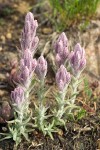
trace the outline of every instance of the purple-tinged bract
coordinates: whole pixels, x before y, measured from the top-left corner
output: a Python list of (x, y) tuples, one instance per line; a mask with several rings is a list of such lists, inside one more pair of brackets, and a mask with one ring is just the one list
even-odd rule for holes
[(36, 35), (36, 30), (38, 26), (37, 20), (34, 20), (33, 14), (30, 12), (26, 15), (25, 21), (25, 25), (24, 28), (22, 32), (21, 39), (21, 47), (24, 52), (25, 50), (30, 49), (33, 55), (34, 55), (35, 51), (36, 51), (37, 45), (39, 41), (38, 37)]
[(71, 52), (70, 57), (70, 62), (73, 73), (75, 76), (78, 76), (82, 71), (85, 67), (86, 65), (85, 50), (81, 47), (79, 43), (78, 42), (75, 46), (74, 51)]
[(58, 66), (59, 68), (60, 66), (61, 65), (65, 63), (67, 59), (69, 54), (68, 49), (68, 40), (64, 32), (59, 36), (59, 37), (57, 41), (56, 41), (54, 45), (56, 56), (56, 63)]
[(28, 50), (25, 50), (25, 51), (21, 60), (20, 63), (21, 70), (23, 70), (23, 69), (26, 65), (29, 70), (30, 75), (33, 71), (34, 71), (37, 64), (36, 59), (33, 59), (32, 53)]
[(71, 80), (71, 77), (69, 72), (67, 72), (66, 68), (62, 65), (61, 65), (56, 74), (56, 83), (60, 91), (62, 91), (67, 87)]
[(15, 90), (11, 92), (11, 96), (12, 102), (18, 106), (19, 108), (20, 106), (24, 101), (24, 91), (21, 87), (17, 87), (16, 89), (15, 87)]
[(29, 70), (27, 66), (25, 66), (24, 65), (23, 70), (21, 70), (20, 78), (24, 81), (22, 82), (26, 82), (30, 77), (30, 73)]
[(35, 71), (37, 75), (40, 80), (44, 79), (47, 73), (47, 62), (44, 58), (43, 56), (40, 56), (37, 61), (37, 66)]

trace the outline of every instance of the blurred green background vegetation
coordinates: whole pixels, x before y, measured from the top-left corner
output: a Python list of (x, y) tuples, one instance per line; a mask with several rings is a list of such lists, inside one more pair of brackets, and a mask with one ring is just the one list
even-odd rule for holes
[[(74, 24), (78, 24), (82, 22), (82, 21), (84, 22), (83, 27), (84, 29), (88, 24), (88, 23), (91, 18), (91, 17), (95, 16), (96, 11), (99, 3), (100, 1), (100, 0), (49, 0), (50, 6), (52, 9), (52, 18), (51, 16), (53, 24), (55, 24), (55, 25), (58, 30), (62, 30)], [(56, 18), (56, 22), (55, 20)]]

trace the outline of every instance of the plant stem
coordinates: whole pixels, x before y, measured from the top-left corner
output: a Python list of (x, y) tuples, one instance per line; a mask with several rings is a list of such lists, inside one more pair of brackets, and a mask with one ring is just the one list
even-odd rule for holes
[(44, 112), (45, 114), (44, 109), (43, 101), (44, 99), (44, 79), (42, 80), (40, 80), (40, 87), (38, 93), (39, 106), (38, 113), (38, 117), (37, 115), (38, 119), (38, 128), (41, 128), (39, 129), (43, 131), (44, 129), (44, 123), (43, 125), (44, 119)]
[(57, 113), (56, 117), (61, 119), (64, 113), (64, 108), (65, 104), (64, 101), (65, 103), (66, 90), (64, 88), (64, 90), (59, 92), (60, 96), (60, 103), (58, 107), (59, 107)]
[(44, 80), (40, 80), (40, 88), (38, 94), (39, 103), (42, 103), (43, 99), (44, 95), (43, 97), (44, 85)]
[(71, 98), (71, 103), (74, 104), (76, 99), (76, 95), (78, 86), (76, 85), (76, 81), (73, 85), (73, 93), (71, 94), (75, 95)]

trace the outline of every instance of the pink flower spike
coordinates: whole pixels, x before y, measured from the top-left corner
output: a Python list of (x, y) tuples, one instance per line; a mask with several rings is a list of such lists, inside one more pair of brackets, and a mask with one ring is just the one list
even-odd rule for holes
[(32, 64), (32, 71), (35, 71), (37, 64), (37, 60), (35, 59), (33, 59)]
[(47, 73), (47, 61), (43, 58), (45, 57), (41, 56), (38, 58), (36, 70), (35, 71), (39, 79), (42, 80), (44, 79)]
[(60, 60), (60, 64), (59, 61), (56, 61), (56, 64), (58, 62), (57, 66), (58, 65), (59, 66), (65, 63), (68, 58), (69, 54), (68, 47), (68, 40), (64, 32), (59, 36), (59, 37), (57, 41), (56, 41), (54, 45), (55, 51), (56, 56), (59, 57), (56, 55), (59, 55)]
[(71, 52), (70, 57), (70, 62), (73, 73), (75, 76), (80, 76), (78, 75), (82, 72), (86, 65), (85, 51), (78, 42), (75, 46), (74, 51)]
[(25, 18), (25, 23), (27, 21), (31, 21), (29, 22), (34, 21), (34, 17), (32, 13), (30, 12), (28, 12)]
[(16, 89), (15, 87), (15, 90), (11, 92), (11, 98), (13, 103), (17, 104), (17, 105), (19, 108), (24, 101), (24, 91), (21, 87), (17, 87)]
[(25, 24), (24, 28), (22, 32), (21, 39), (21, 47), (24, 52), (26, 49), (30, 49), (30, 52), (32, 49), (32, 54), (34, 54), (39, 40), (38, 41), (38, 37), (36, 37), (36, 30), (38, 26), (37, 20), (34, 20), (33, 14), (31, 12), (27, 13), (25, 20)]
[(21, 70), (21, 72), (19, 76), (19, 83), (20, 81), (23, 85), (24, 86), (26, 87), (24, 88), (29, 87), (31, 81), (31, 77), (29, 72), (29, 68), (28, 70), (27, 66), (24, 66), (23, 70)]
[(56, 74), (56, 82), (58, 87), (60, 91), (62, 91), (67, 87), (71, 80), (71, 77), (69, 72), (67, 72), (66, 68), (62, 65), (61, 65)]

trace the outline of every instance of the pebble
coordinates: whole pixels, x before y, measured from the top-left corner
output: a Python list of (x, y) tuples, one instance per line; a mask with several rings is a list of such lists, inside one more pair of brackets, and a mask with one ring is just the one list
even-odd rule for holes
[(100, 138), (99, 140), (98, 138), (97, 143), (98, 150), (100, 150)]
[(6, 76), (4, 74), (0, 73), (0, 80), (5, 80), (6, 78)]
[(3, 50), (1, 46), (0, 48), (0, 52)]
[(44, 34), (51, 34), (52, 33), (52, 29), (50, 28), (43, 28), (42, 31)]
[(0, 90), (0, 97), (4, 96), (7, 92), (8, 91), (2, 90)]
[(12, 34), (11, 33), (7, 33), (6, 37), (8, 38), (6, 39), (11, 39), (12, 38)]
[(18, 21), (19, 17), (14, 15), (13, 18), (13, 19), (15, 22)]
[(58, 131), (58, 135), (62, 136), (63, 134), (63, 132), (60, 128)]
[(2, 43), (5, 43), (6, 40), (4, 35), (1, 35), (1, 39)]
[(6, 127), (2, 127), (2, 129), (5, 133), (7, 130), (7, 128)]

